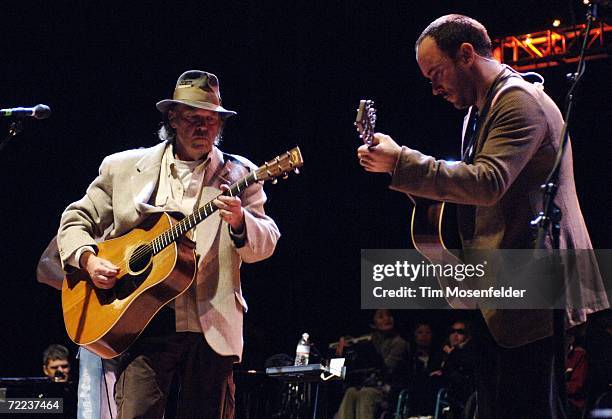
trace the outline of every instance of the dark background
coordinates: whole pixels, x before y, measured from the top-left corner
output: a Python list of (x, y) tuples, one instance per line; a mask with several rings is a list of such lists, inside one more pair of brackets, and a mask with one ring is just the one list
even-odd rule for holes
[[(25, 131), (0, 154), (0, 235), (1, 308), (0, 313), (0, 376), (41, 375), (41, 352), (51, 342), (70, 344), (64, 330), (59, 292), (35, 281), (37, 259), (56, 231), (61, 212), (71, 202), (82, 196), (104, 156), (121, 150), (155, 144), (160, 115), (154, 105), (159, 100), (170, 97), (177, 77), (187, 69), (204, 69), (219, 75), (224, 105), (240, 113), (227, 124), (222, 149), (246, 156), (258, 164), (298, 144), (306, 161), (301, 175), (266, 187), (269, 200), (266, 211), (277, 221), (283, 235), (272, 259), (243, 268), (243, 290), (251, 309), (245, 318), (246, 363), (259, 368), (269, 355), (281, 352), (292, 353), (301, 333), (307, 331), (322, 348), (343, 333), (365, 334), (370, 314), (360, 310), (359, 287), (360, 248), (409, 248), (409, 200), (388, 188), (388, 176), (367, 174), (359, 168), (355, 155), (359, 142), (352, 124), (359, 98), (374, 98), (378, 109), (378, 129), (393, 136), (399, 142), (443, 158), (456, 158), (463, 114), (434, 96), (414, 61), (414, 42), (426, 25), (442, 14), (456, 12), (470, 15), (487, 26), (492, 38), (546, 29), (554, 17), (568, 24), (585, 21), (585, 8), (577, 1), (521, 1), (505, 2), (447, 1), (343, 1), (317, 2), (139, 2), (131, 6), (115, 2), (87, 2), (86, 6), (61, 2), (26, 2), (3, 7), (0, 101), (1, 108), (46, 103), (54, 114), (44, 121), (26, 120)], [(608, 214), (612, 129), (611, 60), (590, 61), (571, 124), (576, 180), (583, 210), (595, 247), (610, 249), (612, 229)], [(549, 93), (561, 107), (566, 89), (565, 74), (576, 68), (571, 65), (542, 70)], [(446, 326), (455, 313), (402, 311), (395, 314), (403, 333), (417, 318), (430, 317), (440, 329)], [(0, 121), (3, 136), (9, 121)]]

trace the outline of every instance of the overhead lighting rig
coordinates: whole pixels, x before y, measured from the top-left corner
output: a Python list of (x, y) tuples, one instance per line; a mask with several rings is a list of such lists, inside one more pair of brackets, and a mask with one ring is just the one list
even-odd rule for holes
[(494, 57), (499, 61), (507, 64), (520, 71), (529, 70), (576, 62), (579, 58), (580, 47), (585, 35), (588, 37), (585, 55), (586, 60), (609, 58), (612, 54), (612, 25), (602, 20), (595, 21), (588, 34), (585, 34), (587, 24), (581, 24), (574, 26), (561, 27), (561, 22), (556, 18), (551, 24), (551, 29), (520, 35), (511, 35), (493, 41)]

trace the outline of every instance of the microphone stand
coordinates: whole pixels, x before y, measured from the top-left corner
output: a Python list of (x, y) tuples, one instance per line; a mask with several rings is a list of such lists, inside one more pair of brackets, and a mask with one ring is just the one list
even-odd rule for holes
[(9, 126), (8, 134), (5, 138), (0, 144), (0, 154), (6, 146), (10, 141), (13, 138), (19, 134), (23, 131), (23, 123), (22, 119), (16, 119), (18, 120), (12, 122)]
[[(562, 261), (558, 252), (560, 245), (560, 223), (562, 216), (561, 210), (554, 202), (557, 191), (562, 159), (569, 140), (568, 127), (574, 100), (574, 94), (585, 72), (585, 64), (584, 57), (588, 39), (593, 21), (597, 18), (597, 4), (590, 3), (587, 13), (587, 23), (583, 43), (581, 47), (577, 71), (572, 74), (568, 74), (568, 80), (573, 82), (566, 96), (566, 107), (560, 145), (553, 168), (542, 187), (543, 193), (543, 209), (530, 224), (538, 229), (536, 250), (545, 249), (546, 238), (550, 233), (552, 244), (553, 256), (552, 261), (555, 278), (563, 279)], [(554, 374), (557, 390), (561, 400), (564, 417), (567, 411), (567, 396), (565, 388), (565, 309), (553, 309), (553, 316)], [(561, 287), (561, 301), (566, 302), (566, 292), (565, 283)]]

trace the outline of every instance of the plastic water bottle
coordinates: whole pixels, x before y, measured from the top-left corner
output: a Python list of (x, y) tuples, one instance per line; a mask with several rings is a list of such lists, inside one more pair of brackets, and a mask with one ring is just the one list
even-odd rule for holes
[(309, 333), (303, 333), (302, 336), (297, 345), (296, 351), (296, 355), (294, 365), (297, 366), (305, 366), (309, 364), (310, 347), (311, 345), (309, 339)]

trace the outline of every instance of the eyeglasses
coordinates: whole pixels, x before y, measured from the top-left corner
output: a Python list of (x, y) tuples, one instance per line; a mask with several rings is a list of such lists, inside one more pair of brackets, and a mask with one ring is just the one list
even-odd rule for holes
[(467, 330), (460, 328), (457, 329), (453, 328), (450, 330), (450, 334), (456, 333), (461, 335), (465, 335)]

